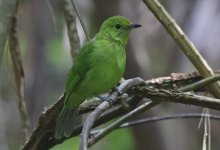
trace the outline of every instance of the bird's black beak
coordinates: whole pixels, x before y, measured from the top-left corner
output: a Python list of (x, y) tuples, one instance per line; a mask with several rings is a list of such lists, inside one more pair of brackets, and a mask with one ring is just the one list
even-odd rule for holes
[(130, 29), (133, 29), (141, 27), (141, 25), (139, 24), (131, 24), (130, 27)]

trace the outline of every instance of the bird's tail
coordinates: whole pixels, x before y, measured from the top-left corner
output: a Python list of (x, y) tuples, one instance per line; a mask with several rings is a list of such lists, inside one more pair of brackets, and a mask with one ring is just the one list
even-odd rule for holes
[(76, 116), (76, 109), (78, 108), (72, 109), (70, 109), (65, 106), (64, 106), (60, 114), (56, 125), (55, 134), (55, 138), (58, 139), (62, 138), (63, 136), (68, 137), (72, 134), (74, 123), (74, 119)]

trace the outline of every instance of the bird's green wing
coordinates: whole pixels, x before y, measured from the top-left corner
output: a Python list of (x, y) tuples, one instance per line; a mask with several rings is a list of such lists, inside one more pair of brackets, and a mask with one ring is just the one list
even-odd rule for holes
[[(74, 116), (76, 112), (77, 108), (77, 101), (76, 103), (72, 103), (72, 100), (75, 101), (72, 99), (70, 98), (72, 93), (73, 93), (75, 88), (77, 88), (77, 87), (84, 78), (89, 69), (90, 64), (88, 62), (88, 57), (93, 50), (93, 41), (90, 41), (84, 45), (81, 49), (76, 59), (75, 63), (71, 69), (70, 70), (67, 78), (66, 85), (65, 104), (59, 116), (59, 118), (57, 122), (55, 134), (55, 138), (58, 139), (62, 138), (64, 135), (68, 137), (69, 136), (71, 135), (73, 128), (74, 120)], [(68, 105), (71, 104), (76, 104), (76, 106), (72, 105)]]
[[(94, 48), (93, 44), (93, 40), (88, 42), (87, 42), (81, 49), (76, 59), (75, 63), (71, 69), (68, 74), (66, 85), (66, 101), (70, 95), (74, 90), (77, 86), (84, 78), (89, 69), (90, 63), (89, 65), (88, 59), (89, 55), (90, 55)], [(67, 101), (66, 103), (68, 103)]]

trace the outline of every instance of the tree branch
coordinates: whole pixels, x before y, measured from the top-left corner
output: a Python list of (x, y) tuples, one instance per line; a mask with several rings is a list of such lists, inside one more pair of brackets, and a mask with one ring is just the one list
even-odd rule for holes
[[(165, 9), (159, 2), (158, 0), (143, 0), (144, 2), (156, 17), (161, 23), (166, 30), (171, 36), (185, 54), (189, 59), (198, 71), (204, 78), (209, 77), (214, 75), (214, 73), (213, 71), (206, 61), (199, 52), (196, 48), (195, 46), (184, 33), (180, 27), (179, 27), (175, 21), (169, 14)], [(211, 84), (209, 89), (212, 94), (216, 97), (220, 98), (220, 83), (218, 82)]]
[[(105, 111), (111, 107), (110, 103), (107, 101), (103, 101), (87, 118), (83, 127), (82, 132), (80, 147), (80, 150), (86, 150), (88, 149), (87, 144), (88, 146), (88, 140), (89, 134), (92, 128), (97, 117), (99, 116)], [(125, 93), (127, 90), (133, 86), (136, 86), (141, 84), (145, 84), (144, 80), (143, 80), (139, 78), (133, 78), (135, 79), (130, 79), (123, 82), (122, 83), (118, 88), (118, 89), (121, 93)], [(113, 92), (109, 98), (108, 96), (109, 101), (114, 104), (115, 103), (118, 101), (118, 94), (117, 92)]]
[[(52, 147), (57, 144), (61, 143), (68, 138), (63, 138), (59, 140), (55, 139), (54, 138), (54, 131), (56, 122), (60, 111), (63, 106), (63, 100), (64, 102), (63, 95), (58, 101), (56, 104), (45, 109), (45, 110), (40, 117), (39, 120), (38, 124), (36, 128), (29, 139), (26, 143), (23, 148), (23, 150), (31, 150), (29, 149), (36, 150), (40, 149), (42, 150), (46, 150)], [(149, 87), (163, 89), (175, 89), (193, 83), (202, 79), (200, 75), (198, 73), (194, 72), (192, 73), (172, 73), (170, 76), (157, 78), (149, 80), (146, 81), (146, 86)], [(128, 102), (131, 108), (127, 109), (124, 109), (122, 105), (117, 105), (110, 110), (107, 111), (100, 116), (96, 121), (94, 125), (94, 127), (95, 127), (122, 115), (123, 115), (132, 110), (133, 110), (136, 105), (142, 98), (141, 96), (135, 95), (134, 97), (132, 96), (128, 98)], [(93, 110), (101, 103), (96, 98), (94, 102), (92, 98), (92, 100), (86, 101), (82, 104), (80, 105), (79, 109), (79, 113), (81, 114), (86, 113)], [(80, 134), (82, 129), (82, 124), (75, 127), (73, 132), (71, 136), (72, 137)], [(215, 73), (219, 73), (218, 71)], [(130, 94), (132, 93), (127, 93)]]
[(187, 92), (182, 92), (174, 90), (155, 89), (155, 88), (143, 86), (141, 87), (137, 87), (132, 89), (129, 93), (130, 94), (134, 94), (144, 98), (154, 99), (167, 102), (172, 102), (185, 104), (199, 106), (205, 107), (217, 110), (220, 110), (220, 101), (219, 99), (203, 96), (195, 95)]
[[(134, 110), (125, 115), (108, 126), (102, 130), (102, 131), (95, 135), (90, 138), (88, 146), (90, 146), (94, 144), (106, 135), (111, 132), (115, 129), (117, 129), (121, 124), (134, 116), (143, 112), (150, 108), (159, 104), (161, 102), (159, 101), (156, 101), (152, 102), (148, 102), (140, 106)], [(215, 81), (215, 80), (219, 78), (219, 75), (214, 76), (216, 77), (212, 77), (201, 80), (197, 83), (197, 82), (190, 85), (186, 86), (182, 88), (181, 87), (181, 91), (187, 91), (192, 90), (196, 88), (201, 88), (202, 85), (205, 86), (205, 84), (208, 84)], [(147, 87), (146, 85), (145, 87)]]
[(14, 72), (14, 76), (16, 88), (16, 92), (18, 99), (18, 109), (20, 114), (22, 130), (23, 132), (22, 144), (23, 143), (28, 139), (28, 130), (29, 124), (28, 117), (25, 100), (24, 97), (24, 74), (22, 62), (20, 57), (20, 53), (18, 37), (17, 32), (17, 12), (19, 1), (17, 1), (16, 4), (16, 8), (13, 15), (11, 19), (11, 23), (9, 35), (9, 45), (13, 68)]
[[(135, 116), (153, 107), (157, 105), (159, 103), (157, 103), (150, 101), (151, 102), (147, 102), (138, 107), (125, 115), (116, 121), (111, 124), (103, 130), (97, 134), (91, 137), (91, 139), (89, 141), (88, 146), (90, 146), (94, 144), (98, 141), (103, 137), (115, 129), (119, 127), (122, 123)], [(84, 150), (83, 148), (82, 150)]]
[(199, 89), (208, 85), (216, 81), (220, 80), (220, 75), (215, 75), (201, 80), (199, 81), (186, 86), (179, 88), (180, 91), (191, 91)]
[(77, 29), (76, 22), (76, 18), (73, 7), (72, 6), (71, 0), (64, 0), (64, 15), (67, 26), (67, 28), (69, 40), (71, 51), (71, 53), (73, 60), (74, 61), (78, 53), (81, 46), (80, 45), (80, 41)]

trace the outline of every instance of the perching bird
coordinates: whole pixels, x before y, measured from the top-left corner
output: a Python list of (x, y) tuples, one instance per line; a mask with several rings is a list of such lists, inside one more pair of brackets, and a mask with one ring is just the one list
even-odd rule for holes
[(59, 116), (55, 131), (55, 138), (58, 139), (64, 136), (68, 137), (72, 133), (74, 122), (74, 117), (76, 117), (77, 111), (78, 106), (86, 99), (103, 93), (108, 91), (115, 86), (116, 86), (119, 81), (123, 75), (125, 68), (126, 60), (125, 45), (127, 44), (129, 32), (135, 28), (142, 27), (138, 24), (132, 24), (127, 18), (120, 16), (113, 16), (104, 21), (99, 31), (94, 38), (87, 42), (81, 49), (78, 55), (74, 64), (69, 72), (66, 84), (66, 89), (65, 100), (63, 108)]

